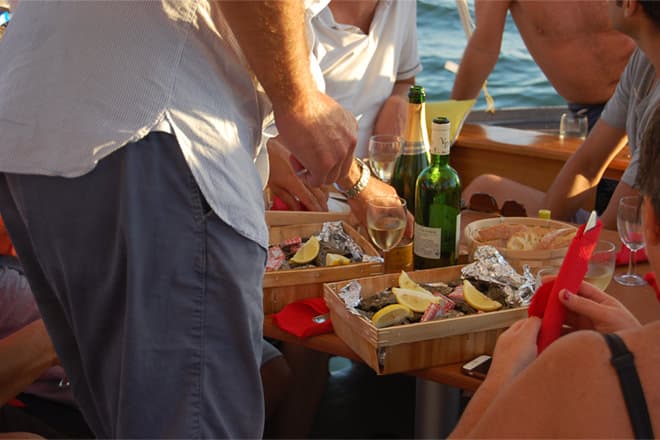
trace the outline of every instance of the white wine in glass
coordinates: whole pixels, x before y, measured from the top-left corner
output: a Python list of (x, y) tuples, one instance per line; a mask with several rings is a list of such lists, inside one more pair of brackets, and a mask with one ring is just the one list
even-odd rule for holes
[(382, 196), (371, 199), (367, 201), (367, 227), (369, 235), (376, 246), (385, 252), (390, 250), (399, 244), (403, 236), (407, 222), (406, 200), (396, 196)]
[(624, 245), (630, 249), (629, 261), (627, 273), (616, 275), (614, 278), (618, 283), (627, 286), (639, 286), (647, 284), (643, 277), (636, 273), (635, 253), (644, 247), (644, 243), (642, 230), (641, 207), (642, 199), (640, 195), (622, 197), (619, 201), (617, 216), (617, 229), (620, 237)]
[(402, 139), (394, 135), (375, 135), (370, 138), (368, 147), (369, 163), (373, 174), (385, 183), (389, 183), (392, 175), (397, 157), (401, 154)]
[(614, 271), (616, 258), (615, 245), (608, 241), (602, 240), (597, 242), (596, 246), (588, 263), (588, 270), (584, 280), (597, 287), (601, 290), (605, 290), (611, 281)]

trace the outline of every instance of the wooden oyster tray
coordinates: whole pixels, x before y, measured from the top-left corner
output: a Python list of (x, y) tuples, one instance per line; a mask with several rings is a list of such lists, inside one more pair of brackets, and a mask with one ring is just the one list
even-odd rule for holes
[[(369, 320), (350, 311), (338, 293), (348, 283), (344, 281), (324, 284), (324, 298), (329, 308), (335, 333), (379, 375), (401, 372), (466, 361), (480, 354), (492, 353), (497, 337), (514, 322), (527, 316), (527, 308), (524, 307), (420, 323), (408, 324), (379, 329), (373, 326)], [(408, 273), (413, 280), (420, 282), (450, 281), (459, 278), (462, 266), (453, 266), (445, 268), (423, 270)], [(387, 274), (379, 276), (358, 279), (362, 287), (362, 296), (367, 297), (378, 293), (388, 287), (397, 286), (399, 274)]]
[[(264, 276), (263, 287), (264, 296), (263, 305), (265, 314), (276, 313), (288, 304), (306, 298), (323, 296), (323, 283), (345, 280), (379, 274), (383, 274), (383, 263), (352, 263), (347, 265), (266, 272)], [(278, 244), (289, 238), (300, 237), (305, 238), (318, 233), (322, 230), (323, 222), (296, 225), (278, 226), (269, 226), (269, 244)], [(356, 241), (366, 255), (376, 256), (380, 254), (371, 243), (346, 222), (342, 220), (342, 225), (346, 233)]]

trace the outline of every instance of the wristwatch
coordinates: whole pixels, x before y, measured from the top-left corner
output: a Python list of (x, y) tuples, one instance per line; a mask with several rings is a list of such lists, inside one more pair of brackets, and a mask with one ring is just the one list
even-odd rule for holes
[(361, 167), (361, 175), (359, 180), (350, 189), (346, 190), (342, 188), (336, 183), (333, 184), (336, 189), (345, 196), (349, 199), (355, 198), (359, 193), (365, 189), (371, 176), (369, 166), (360, 159), (356, 157), (355, 160), (357, 164)]

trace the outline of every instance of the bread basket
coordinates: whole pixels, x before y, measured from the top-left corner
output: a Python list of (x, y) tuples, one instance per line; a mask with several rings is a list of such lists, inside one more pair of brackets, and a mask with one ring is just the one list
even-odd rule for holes
[[(471, 261), (475, 249), (481, 245), (488, 244), (479, 240), (479, 231), (499, 224), (506, 223), (513, 225), (524, 225), (530, 227), (537, 227), (548, 228), (548, 231), (552, 230), (569, 229), (573, 232), (577, 230), (576, 226), (571, 224), (554, 220), (529, 217), (497, 217), (479, 220), (469, 223), (465, 228), (464, 233), (465, 239), (468, 249), (469, 260)], [(567, 251), (570, 240), (560, 247), (553, 247), (546, 249), (532, 249), (528, 250), (516, 249), (510, 249), (504, 246), (494, 246), (502, 255), (518, 272), (522, 273), (523, 265), (528, 265), (533, 272), (542, 267), (551, 266), (560, 266)]]

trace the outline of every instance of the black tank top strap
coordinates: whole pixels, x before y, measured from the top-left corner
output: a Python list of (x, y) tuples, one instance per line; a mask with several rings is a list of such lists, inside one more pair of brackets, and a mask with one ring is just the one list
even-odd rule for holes
[(643, 389), (635, 366), (633, 353), (629, 351), (622, 339), (618, 335), (609, 333), (603, 335), (612, 353), (611, 362), (617, 373), (628, 413), (636, 438), (641, 439), (652, 439), (654, 436)]

